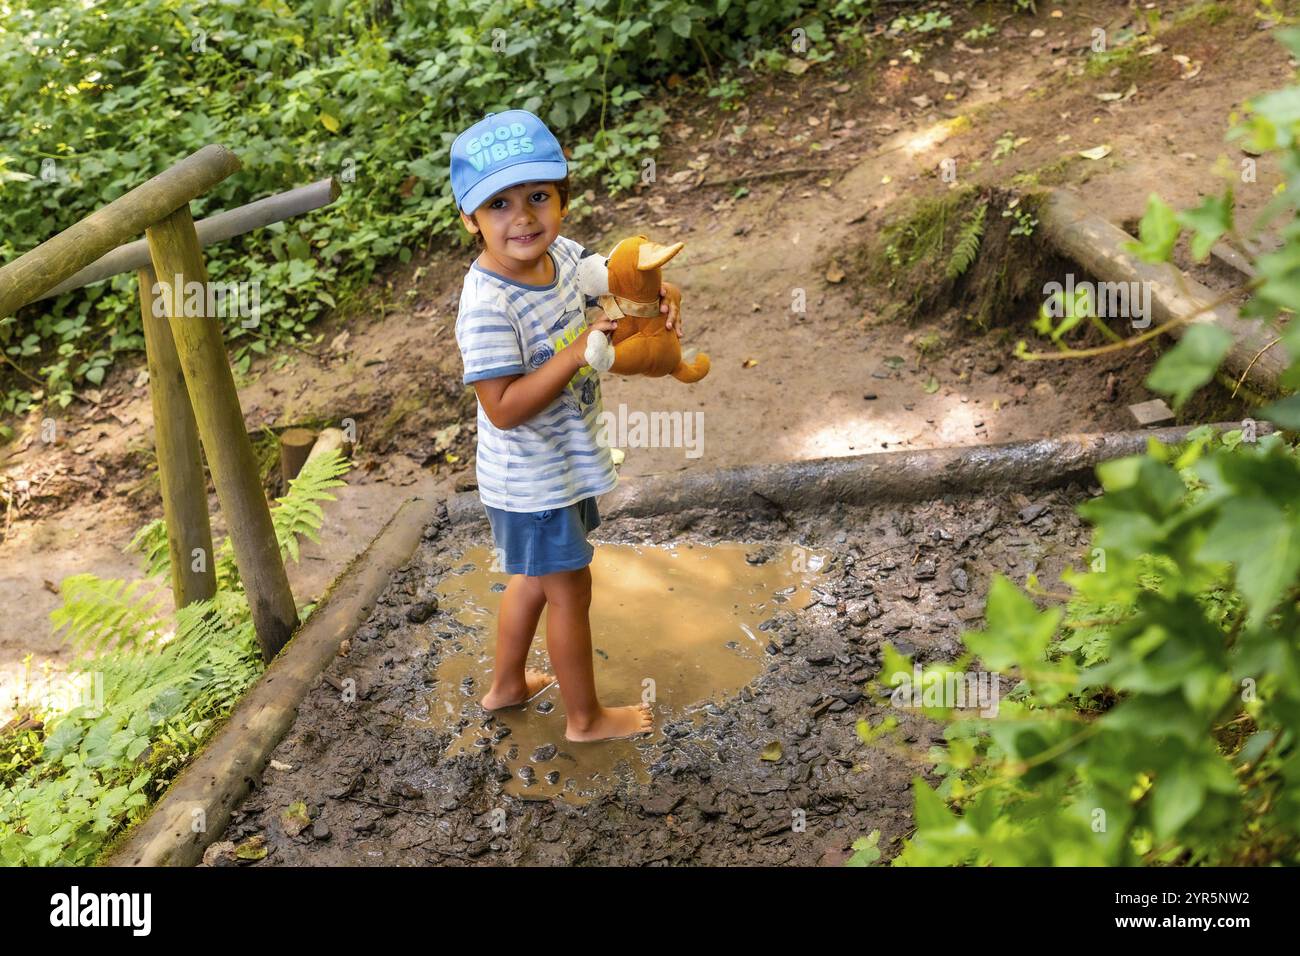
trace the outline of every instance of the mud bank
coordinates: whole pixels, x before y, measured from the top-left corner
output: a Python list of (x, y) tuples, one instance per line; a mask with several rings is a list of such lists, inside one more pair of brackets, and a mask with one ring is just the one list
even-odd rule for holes
[[(476, 687), (456, 725), (441, 728), (426, 718), (443, 663), (465, 653), (471, 638), (491, 644), (495, 633), (478, 633), (435, 597), (469, 552), (490, 543), (483, 525), (452, 526), (444, 511), (430, 524), (413, 559), (396, 574), (367, 621), (307, 694), (297, 718), (208, 858), (215, 865), (233, 865), (232, 845), (260, 836), (269, 852), (254, 865), (479, 865), (832, 864), (842, 862), (853, 840), (878, 828), (887, 858), (911, 827), (911, 780), (926, 773), (928, 745), (941, 739), (941, 727), (865, 687), (878, 673), (885, 642), (926, 662), (957, 657), (961, 631), (979, 626), (991, 575), (1001, 572), (1021, 584), (1032, 572), (1049, 588), (1068, 564), (1082, 565), (1089, 538), (1073, 507), (1096, 489), (1078, 481), (1036, 496), (948, 497), (914, 505), (834, 506), (819, 514), (778, 515), (697, 509), (662, 516), (607, 519), (592, 535), (593, 542), (651, 548), (742, 541), (753, 565), (800, 555), (812, 572), (804, 599), (774, 604), (759, 625), (760, 673), (734, 693), (655, 707), (656, 732), (632, 744), (628, 757), (579, 804), (561, 794), (532, 792), (487, 740), (501, 735), (503, 722), (478, 710)], [(858, 719), (878, 720), (889, 712), (899, 718), (913, 752), (888, 754), (863, 747), (854, 731)], [(565, 764), (567, 746), (557, 718), (555, 746), (533, 756), (536, 780)], [(597, 682), (607, 703), (630, 702), (641, 690), (604, 681), (597, 632)], [(453, 752), (466, 731), (486, 741), (478, 752)], [(592, 612), (602, 599), (597, 578)], [(661, 613), (673, 614), (670, 596)]]

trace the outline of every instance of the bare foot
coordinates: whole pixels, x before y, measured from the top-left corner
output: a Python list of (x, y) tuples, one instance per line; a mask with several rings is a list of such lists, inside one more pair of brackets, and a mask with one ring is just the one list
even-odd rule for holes
[(642, 704), (608, 708), (602, 707), (599, 714), (591, 724), (582, 730), (577, 729), (573, 720), (569, 720), (566, 729), (565, 739), (576, 742), (583, 742), (617, 738), (631, 736), (652, 730), (653, 726), (653, 718), (650, 704)]
[(516, 685), (500, 687), (495, 683), (480, 701), (484, 709), (493, 710), (525, 703), (554, 683), (556, 679), (551, 674), (530, 669), (525, 671), (525, 683), (522, 688)]

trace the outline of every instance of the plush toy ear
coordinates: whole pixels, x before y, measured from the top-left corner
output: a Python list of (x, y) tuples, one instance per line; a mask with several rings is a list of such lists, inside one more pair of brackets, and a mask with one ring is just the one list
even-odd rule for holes
[(660, 267), (679, 253), (685, 244), (679, 241), (670, 246), (665, 246), (651, 241), (647, 241), (640, 245), (637, 266), (638, 271), (652, 271)]

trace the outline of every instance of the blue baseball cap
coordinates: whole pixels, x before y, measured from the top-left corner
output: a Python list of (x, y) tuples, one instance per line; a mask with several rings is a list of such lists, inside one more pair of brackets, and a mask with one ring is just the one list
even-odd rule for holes
[(560, 143), (539, 117), (526, 110), (515, 109), (497, 113), (487, 113), (484, 118), (458, 135), (451, 147), (450, 176), (454, 198), (459, 209), (470, 214), (499, 191), (527, 182), (562, 180), (569, 171)]

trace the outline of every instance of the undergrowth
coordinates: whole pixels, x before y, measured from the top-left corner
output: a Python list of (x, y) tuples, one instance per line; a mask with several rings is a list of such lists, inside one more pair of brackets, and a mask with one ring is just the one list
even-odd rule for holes
[[(68, 674), (29, 681), (18, 718), (0, 736), (0, 861), (7, 865), (83, 865), (93, 862), (106, 845), (147, 811), (260, 674), (264, 667), (228, 537), (216, 548), (215, 567), (218, 589), (215, 597), (167, 613), (169, 563), (165, 525), (154, 520), (137, 534), (129, 547), (141, 554), (145, 580), (129, 582), (83, 574), (62, 581), (62, 603), (50, 617), (77, 654)], [(320, 507), (350, 465), (337, 451), (310, 460), (270, 511), (282, 556), (298, 560), (299, 538), (314, 540), (325, 518)]]

